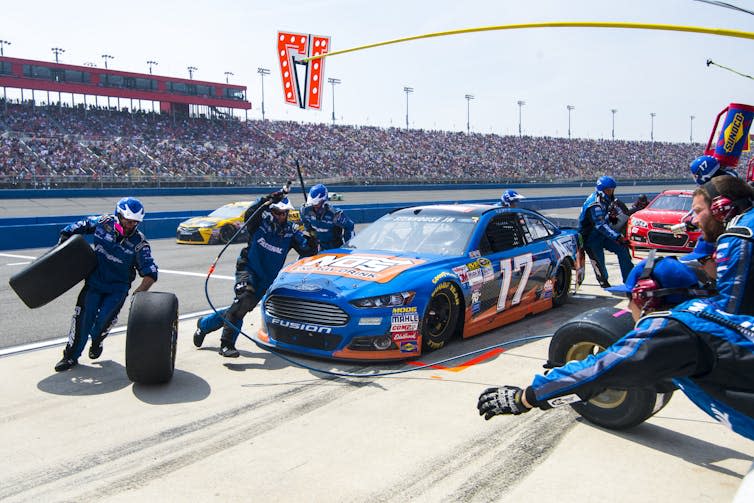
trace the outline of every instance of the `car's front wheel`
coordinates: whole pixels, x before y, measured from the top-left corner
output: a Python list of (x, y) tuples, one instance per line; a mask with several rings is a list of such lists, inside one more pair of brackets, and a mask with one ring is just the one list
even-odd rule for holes
[(453, 283), (443, 282), (437, 285), (433, 292), (421, 322), (422, 347), (426, 350), (432, 350), (441, 348), (450, 340), (457, 329), (460, 320), (462, 301), (460, 291)]
[(220, 242), (223, 244), (228, 244), (235, 234), (237, 230), (233, 225), (224, 225), (220, 230), (219, 237), (220, 235)]

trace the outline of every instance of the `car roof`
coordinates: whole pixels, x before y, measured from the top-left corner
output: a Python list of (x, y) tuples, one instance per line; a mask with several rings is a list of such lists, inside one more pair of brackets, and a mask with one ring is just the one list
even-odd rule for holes
[(394, 215), (419, 214), (433, 216), (461, 216), (478, 217), (491, 209), (500, 208), (492, 205), (476, 204), (433, 204), (431, 205), (424, 205), (398, 209), (391, 213)]
[(663, 191), (658, 195), (667, 195), (671, 196), (676, 195), (682, 195), (689, 196), (693, 195), (693, 191), (691, 190), (672, 189), (668, 189)]

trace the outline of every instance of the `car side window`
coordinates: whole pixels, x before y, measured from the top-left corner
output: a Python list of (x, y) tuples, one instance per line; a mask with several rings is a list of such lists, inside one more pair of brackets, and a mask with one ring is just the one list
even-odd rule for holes
[(524, 215), (525, 227), (527, 227), (532, 240), (536, 240), (549, 237), (552, 233), (545, 224), (546, 224), (543, 220), (535, 216), (531, 215)]
[(524, 245), (525, 241), (518, 223), (519, 215), (511, 212), (495, 216), (488, 224), (480, 244), (480, 253), (485, 254), (493, 253), (512, 249)]

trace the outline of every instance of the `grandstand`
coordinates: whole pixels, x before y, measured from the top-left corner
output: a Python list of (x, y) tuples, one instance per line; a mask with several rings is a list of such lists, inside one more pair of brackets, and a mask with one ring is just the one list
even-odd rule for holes
[[(518, 136), (341, 125), (307, 124), (285, 121), (240, 120), (231, 113), (220, 113), (220, 107), (248, 109), (243, 86), (207, 83), (188, 89), (195, 82), (177, 79), (47, 63), (42, 66), (29, 63), (9, 65), (7, 61), (27, 61), (2, 58), (0, 85), (30, 86), (38, 92), (27, 96), (48, 98), (38, 104), (34, 99), (14, 100), (0, 99), (0, 188), (173, 187), (275, 185), (288, 178), (297, 159), (308, 178), (333, 183), (452, 183), (470, 182), (517, 183), (593, 180), (604, 173), (623, 179), (688, 179), (688, 162), (703, 152), (701, 144)], [(96, 100), (70, 104), (48, 101), (64, 92), (75, 92), (159, 102), (159, 110), (104, 107)], [(23, 68), (24, 75), (11, 75), (15, 68)], [(750, 155), (746, 153), (740, 163), (744, 167)]]
[[(177, 118), (165, 114), (121, 112), (81, 107), (3, 103), (0, 107), (0, 188), (48, 188), (150, 186), (242, 186), (279, 183), (290, 174), (295, 159), (299, 160), (308, 178), (341, 183), (422, 183), (485, 182), (506, 183), (592, 180), (605, 172), (622, 179), (687, 179), (689, 161), (702, 152), (702, 145), (653, 142), (573, 139), (415, 130), (309, 124), (281, 121), (247, 121), (181, 116)], [(748, 152), (740, 163), (746, 165)]]

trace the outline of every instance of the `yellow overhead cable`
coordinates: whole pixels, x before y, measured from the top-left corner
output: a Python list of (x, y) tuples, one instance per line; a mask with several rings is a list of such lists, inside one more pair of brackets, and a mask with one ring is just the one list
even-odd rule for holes
[(468, 28), (418, 35), (380, 42), (345, 49), (303, 59), (306, 62), (322, 58), (388, 45), (429, 38), (477, 32), (520, 29), (535, 28), (568, 28), (572, 27), (593, 28), (608, 28), (635, 29), (688, 32), (739, 38), (754, 39), (754, 33), (736, 30), (690, 26), (684, 26), (661, 24), (633, 23), (623, 22), (540, 22), (538, 23), (529, 23)]

